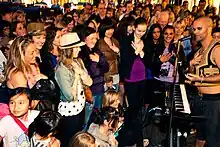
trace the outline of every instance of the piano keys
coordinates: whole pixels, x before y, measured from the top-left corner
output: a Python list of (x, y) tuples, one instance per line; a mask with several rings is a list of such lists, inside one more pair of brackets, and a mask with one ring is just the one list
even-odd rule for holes
[(189, 114), (191, 114), (190, 106), (188, 101), (186, 92), (185, 85), (183, 84), (175, 84), (174, 87), (173, 91), (174, 107), (175, 111), (178, 112)]

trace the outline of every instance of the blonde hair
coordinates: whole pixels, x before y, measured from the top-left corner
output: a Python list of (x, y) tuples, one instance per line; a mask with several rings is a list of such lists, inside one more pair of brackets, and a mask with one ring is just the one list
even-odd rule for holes
[(119, 93), (112, 90), (108, 90), (110, 91), (105, 92), (103, 98), (103, 107), (111, 106), (113, 104), (118, 100), (120, 95), (119, 94)]
[(28, 46), (29, 45), (34, 42), (32, 40), (30, 37), (17, 37), (12, 43), (10, 47), (8, 58), (9, 60), (7, 62), (6, 68), (5, 72), (6, 80), (10, 77), (10, 74), (15, 73), (19, 71), (23, 72), (24, 74), (27, 70), (27, 66), (25, 65), (24, 58), (25, 52)]
[(175, 22), (173, 26), (176, 27), (177, 24), (180, 24), (182, 28), (183, 26), (185, 29), (186, 25), (183, 19), (178, 18)]
[(95, 138), (90, 134), (86, 132), (79, 132), (75, 134), (70, 141), (69, 146), (67, 147), (88, 147), (94, 144), (95, 144)]

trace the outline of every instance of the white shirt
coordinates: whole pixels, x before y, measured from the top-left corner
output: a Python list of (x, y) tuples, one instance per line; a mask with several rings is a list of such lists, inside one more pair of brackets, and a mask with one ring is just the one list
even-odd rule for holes
[[(0, 135), (3, 139), (4, 145), (4, 147), (29, 147), (30, 145), (28, 137), (24, 132), (18, 125), (10, 115), (7, 115), (1, 119), (0, 122)], [(24, 121), (20, 120), (28, 129), (29, 126), (34, 120), (38, 115), (39, 113), (39, 111), (33, 110), (29, 110), (28, 113), (28, 121)]]

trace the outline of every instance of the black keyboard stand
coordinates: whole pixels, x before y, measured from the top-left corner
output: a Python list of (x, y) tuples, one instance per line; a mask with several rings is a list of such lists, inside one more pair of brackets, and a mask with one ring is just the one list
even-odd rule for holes
[[(173, 94), (172, 90), (169, 90), (169, 97), (171, 104), (170, 110), (170, 114), (168, 133), (168, 147), (180, 147), (178, 146), (180, 145), (176, 143), (180, 143), (179, 142), (179, 140), (177, 136), (178, 135), (173, 135), (175, 134), (179, 134), (174, 132), (177, 132), (175, 128), (172, 128), (173, 121), (174, 101)], [(181, 41), (178, 41), (177, 46), (176, 58), (175, 60), (173, 76), (174, 77), (173, 82), (171, 87), (174, 87), (177, 79), (177, 75), (180, 69), (179, 68), (181, 65), (180, 58), (180, 54), (179, 56), (180, 51)], [(174, 145), (176, 144), (176, 146)]]

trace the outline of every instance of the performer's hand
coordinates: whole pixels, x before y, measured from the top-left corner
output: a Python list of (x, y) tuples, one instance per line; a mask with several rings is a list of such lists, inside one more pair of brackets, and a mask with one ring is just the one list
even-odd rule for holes
[(185, 75), (188, 80), (192, 82), (200, 82), (202, 79), (202, 77), (198, 77), (200, 76), (193, 74), (189, 73)]
[(203, 56), (199, 55), (195, 57), (193, 57), (195, 58), (190, 61), (190, 66), (194, 66), (199, 64), (201, 61), (202, 57)]

